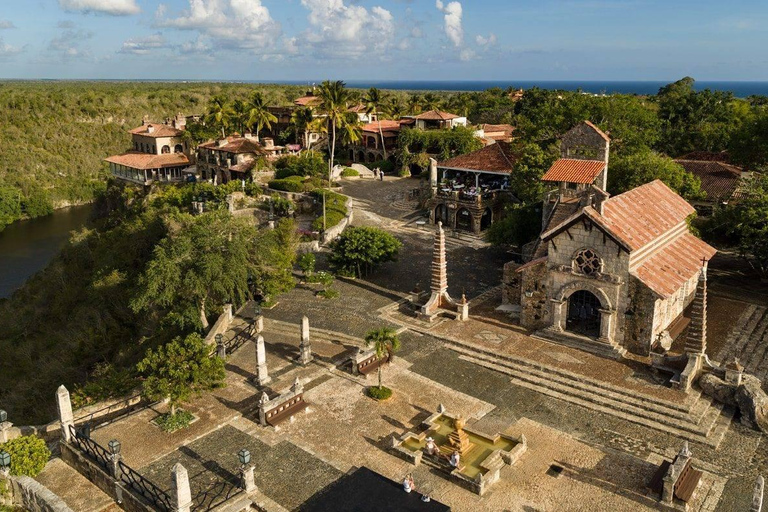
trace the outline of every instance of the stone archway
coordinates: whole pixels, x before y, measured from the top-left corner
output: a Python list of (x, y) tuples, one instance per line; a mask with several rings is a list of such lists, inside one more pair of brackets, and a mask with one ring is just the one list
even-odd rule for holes
[[(612, 343), (614, 336), (614, 327), (616, 323), (616, 310), (605, 291), (591, 282), (584, 280), (577, 280), (564, 285), (551, 299), (553, 304), (552, 329), (559, 332), (567, 331), (572, 332), (578, 332), (579, 325), (586, 329), (588, 322), (590, 328), (587, 334), (603, 342)], [(585, 292), (579, 294), (572, 302), (570, 298), (579, 292)], [(599, 314), (599, 322), (595, 321), (594, 314)], [(573, 319), (569, 318), (571, 311), (575, 315)], [(582, 303), (585, 307), (583, 314), (581, 309)], [(584, 323), (579, 322), (584, 315)], [(586, 308), (587, 302), (592, 309)]]
[(163, 147), (162, 145), (161, 152), (163, 154), (169, 154), (171, 153), (171, 149), (170, 146), (166, 145), (164, 145)]
[(492, 211), (490, 208), (486, 208), (482, 215), (480, 222), (480, 230), (482, 231), (488, 228), (492, 223)]
[(462, 208), (457, 211), (456, 216), (456, 229), (460, 229), (468, 231), (473, 231), (473, 218), (471, 213), (467, 208)]
[(448, 224), (448, 211), (447, 207), (443, 204), (438, 204), (434, 211), (434, 223), (442, 222), (444, 226)]
[(585, 290), (578, 290), (568, 298), (565, 330), (593, 338), (599, 338), (601, 330), (601, 316), (600, 311), (601, 307), (600, 300), (592, 292)]
[(174, 152), (177, 153), (183, 153), (184, 149), (182, 144), (177, 144), (176, 146), (175, 144)]

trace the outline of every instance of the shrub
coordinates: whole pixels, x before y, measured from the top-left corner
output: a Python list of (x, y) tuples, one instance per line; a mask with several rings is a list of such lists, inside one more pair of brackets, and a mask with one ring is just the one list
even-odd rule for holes
[(286, 178), (273, 180), (269, 181), (268, 185), (270, 189), (292, 192), (309, 192), (318, 188), (322, 185), (322, 181), (318, 178), (307, 178), (294, 175)]
[(161, 415), (153, 421), (165, 432), (171, 433), (189, 426), (194, 418), (192, 414), (184, 410), (178, 409), (175, 414), (167, 413)]
[(377, 387), (379, 386), (369, 386), (366, 390), (367, 395), (372, 398), (380, 401), (385, 400), (391, 397), (393, 393), (391, 389), (385, 386)]
[(369, 169), (373, 169), (378, 168), (386, 174), (390, 174), (394, 172), (395, 168), (395, 164), (390, 161), (386, 160), (381, 160), (366, 165)]
[(325, 195), (326, 207), (326, 230), (336, 226), (345, 218), (348, 212), (346, 205), (347, 197), (337, 193), (325, 190), (314, 190), (311, 195), (317, 200), (319, 207), (319, 217), (313, 221), (312, 229), (318, 231), (323, 230), (322, 203), (323, 194)]
[(332, 245), (332, 254), (329, 260), (334, 267), (341, 270), (352, 271), (359, 277), (366, 275), (374, 268), (384, 262), (396, 260), (397, 256), (402, 245), (393, 235), (379, 228), (371, 227), (355, 227), (345, 230), (341, 235)]
[(297, 262), (299, 269), (303, 272), (305, 276), (311, 275), (314, 271), (316, 262), (316, 258), (314, 253), (309, 252), (303, 254), (299, 257)]
[(353, 168), (347, 167), (341, 172), (341, 177), (355, 177), (359, 176), (359, 172)]
[(0, 445), (0, 451), (5, 451), (9, 453), (11, 458), (10, 474), (16, 476), (29, 476), (34, 478), (42, 471), (50, 457), (51, 453), (43, 440), (35, 436), (22, 436)]
[(276, 214), (280, 216), (287, 216), (291, 210), (295, 210), (295, 204), (290, 200), (282, 197), (277, 194), (273, 194), (271, 197), (272, 206)]
[[(330, 210), (326, 209), (326, 217), (325, 221), (326, 225), (326, 230), (334, 227), (340, 223), (346, 216), (346, 214), (335, 210)], [(319, 231), (323, 229), (323, 217), (321, 212), (319, 217), (313, 221), (312, 226), (312, 230)]]
[(326, 175), (328, 167), (321, 153), (314, 151), (306, 151), (297, 156), (293, 155), (287, 155), (280, 158), (275, 162), (275, 179), (283, 179), (292, 176), (298, 176), (321, 177)]
[(259, 184), (255, 182), (248, 182), (245, 187), (245, 191), (246, 195), (253, 197), (260, 196), (263, 192), (263, 190)]
[(318, 296), (328, 299), (333, 299), (339, 297), (340, 293), (339, 291), (333, 288), (327, 288), (329, 289), (322, 290), (317, 293)]

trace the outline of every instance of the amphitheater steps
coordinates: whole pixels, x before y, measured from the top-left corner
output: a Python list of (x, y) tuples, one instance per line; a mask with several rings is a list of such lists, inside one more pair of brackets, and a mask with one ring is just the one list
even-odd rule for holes
[(734, 356), (741, 357), (752, 333), (765, 312), (766, 308), (750, 304), (737, 321), (735, 326), (730, 332), (723, 347), (717, 357), (718, 361), (725, 363)]
[(717, 447), (730, 423), (730, 416), (720, 422), (722, 409), (716, 406), (696, 392), (684, 404), (661, 400), (654, 397), (642, 397), (628, 390), (557, 369), (545, 368), (536, 364), (451, 344), (452, 349), (460, 353), (462, 358), (512, 377), (514, 383), (546, 395), (614, 416), (683, 438)]
[(581, 336), (571, 333), (564, 333), (548, 330), (544, 330), (533, 334), (532, 337), (551, 343), (555, 343), (583, 351), (589, 352), (598, 356), (616, 360), (621, 359), (627, 350), (617, 345), (600, 342), (587, 337)]

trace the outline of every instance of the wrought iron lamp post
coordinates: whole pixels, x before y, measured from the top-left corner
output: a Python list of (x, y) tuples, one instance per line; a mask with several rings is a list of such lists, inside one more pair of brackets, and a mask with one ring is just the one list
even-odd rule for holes
[(9, 475), (10, 471), (11, 457), (9, 453), (3, 450), (4, 451), (0, 451), (0, 474), (7, 478)]
[(7, 412), (4, 410), (0, 409), (0, 423), (3, 423), (7, 421), (7, 416), (8, 418)]
[(226, 358), (226, 347), (223, 341), (223, 335), (220, 333), (215, 335), (215, 338), (217, 350), (217, 354), (219, 358), (224, 359)]
[(254, 465), (250, 463), (251, 459), (251, 453), (246, 449), (244, 448), (237, 453), (241, 466), (241, 480), (243, 489), (249, 494), (257, 490), (254, 477)]
[(110, 451), (111, 455), (111, 465), (112, 475), (115, 479), (119, 479), (118, 474), (119, 464), (121, 457), (120, 453), (121, 451), (121, 444), (118, 440), (114, 439), (108, 442), (108, 447)]

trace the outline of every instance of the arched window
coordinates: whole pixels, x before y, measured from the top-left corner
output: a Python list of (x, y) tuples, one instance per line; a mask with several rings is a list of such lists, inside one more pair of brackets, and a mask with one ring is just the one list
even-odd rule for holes
[(183, 152), (183, 148), (182, 144), (177, 144), (176, 146), (175, 144), (174, 152), (177, 153), (181, 153)]
[(166, 145), (164, 145), (161, 150), (161, 153), (164, 154), (170, 154), (170, 146)]
[(591, 249), (583, 249), (576, 254), (573, 260), (573, 270), (588, 276), (598, 273), (602, 271), (602, 261), (595, 251)]

